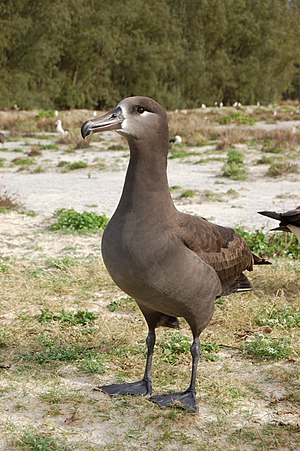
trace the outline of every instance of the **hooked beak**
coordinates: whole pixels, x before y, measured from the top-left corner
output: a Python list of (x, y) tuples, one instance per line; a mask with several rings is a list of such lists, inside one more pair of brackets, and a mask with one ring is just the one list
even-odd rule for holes
[(81, 130), (81, 134), (84, 140), (88, 136), (95, 133), (104, 131), (120, 129), (120, 126), (124, 119), (121, 108), (119, 106), (114, 109), (108, 113), (100, 117), (95, 118), (87, 121), (82, 125)]

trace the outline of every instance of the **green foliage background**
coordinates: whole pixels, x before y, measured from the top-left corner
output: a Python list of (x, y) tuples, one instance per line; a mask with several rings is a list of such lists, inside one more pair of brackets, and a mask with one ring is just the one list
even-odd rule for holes
[(243, 103), (265, 103), (284, 98), (300, 98), (300, 0), (121, 0), (0, 0), (0, 108), (11, 108), (16, 104), (21, 108), (99, 108), (113, 105), (124, 97), (136, 94), (148, 95), (163, 103), (167, 108), (194, 107), (205, 103), (212, 106), (216, 100), (229, 104), (237, 100)]

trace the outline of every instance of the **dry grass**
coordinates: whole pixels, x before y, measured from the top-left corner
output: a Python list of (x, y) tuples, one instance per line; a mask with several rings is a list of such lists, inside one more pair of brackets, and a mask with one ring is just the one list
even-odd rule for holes
[[(271, 267), (259, 268), (253, 274), (253, 282), (257, 289), (251, 293), (230, 296), (219, 301), (212, 322), (203, 334), (202, 343), (216, 342), (222, 347), (215, 361), (200, 360), (198, 380), (199, 415), (191, 416), (175, 409), (162, 410), (143, 398), (122, 397), (113, 399), (91, 389), (95, 386), (116, 381), (134, 380), (140, 377), (144, 368), (146, 326), (140, 313), (133, 302), (124, 300), (124, 295), (113, 285), (101, 263), (96, 260), (63, 260), (57, 264), (53, 261), (36, 263), (1, 260), (0, 282), (2, 289), (0, 339), (1, 352), (0, 389), (2, 401), (0, 405), (0, 443), (2, 448), (24, 449), (21, 445), (31, 440), (55, 442), (58, 449), (99, 449), (140, 449), (141, 443), (145, 449), (219, 449), (248, 449), (252, 444), (254, 434), (257, 447), (269, 449), (283, 443), (296, 448), (300, 441), (297, 432), (297, 402), (296, 394), (299, 372), (299, 345), (300, 331), (296, 329), (289, 330), (276, 326), (268, 331), (271, 337), (288, 338), (293, 349), (293, 360), (268, 364), (248, 357), (239, 350), (243, 342), (265, 330), (254, 321), (267, 304), (279, 308), (287, 304), (299, 310), (300, 288), (298, 283), (300, 270), (299, 264), (278, 263)], [(172, 363), (165, 357), (164, 346), (175, 332), (161, 329), (158, 333), (153, 372), (154, 393), (185, 389), (189, 381), (190, 359), (189, 352), (180, 353)], [(52, 321), (43, 323), (39, 322), (39, 313), (46, 308), (57, 314), (63, 309), (73, 312), (84, 309), (96, 313), (97, 319), (85, 326)], [(93, 358), (101, 363), (99, 371), (92, 372)], [(191, 336), (187, 326), (183, 320), (181, 333)], [(107, 308), (114, 300), (117, 307), (113, 313)]]
[(5, 210), (3, 211), (10, 210), (17, 210), (22, 207), (22, 206), (16, 195), (12, 193), (10, 193), (6, 190), (1, 190), (0, 188), (0, 210)]
[(220, 131), (219, 135), (219, 139), (220, 141), (217, 146), (217, 150), (223, 150), (225, 151), (229, 149), (236, 144), (241, 143), (243, 143), (249, 139), (250, 135), (250, 131), (242, 128), (228, 128)]

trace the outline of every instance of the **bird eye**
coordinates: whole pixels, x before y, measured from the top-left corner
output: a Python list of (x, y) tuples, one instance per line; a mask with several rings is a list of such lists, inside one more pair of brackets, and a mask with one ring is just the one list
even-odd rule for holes
[(137, 108), (137, 112), (140, 114), (142, 114), (145, 110), (143, 107), (139, 106)]

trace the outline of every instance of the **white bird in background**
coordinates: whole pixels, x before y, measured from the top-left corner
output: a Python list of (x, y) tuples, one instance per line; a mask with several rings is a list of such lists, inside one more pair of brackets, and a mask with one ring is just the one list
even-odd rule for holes
[(96, 117), (97, 116), (97, 112), (95, 111), (93, 111), (93, 116)]
[(58, 117), (58, 111), (56, 109), (54, 113), (55, 117)]
[(65, 136), (69, 134), (69, 132), (64, 130), (62, 126), (62, 122), (59, 118), (59, 120), (57, 120), (55, 124), (56, 126), (56, 132), (63, 136)]
[(175, 135), (175, 137), (169, 141), (171, 143), (175, 145), (182, 144), (182, 137), (179, 135)]
[(207, 108), (205, 104), (203, 103), (201, 106), (202, 109), (206, 109)]

